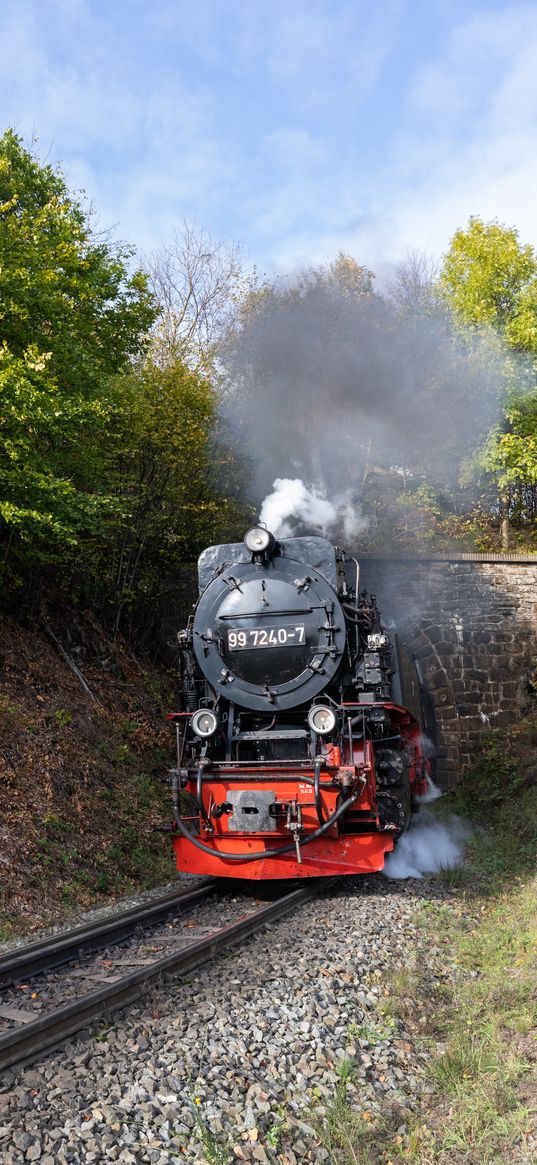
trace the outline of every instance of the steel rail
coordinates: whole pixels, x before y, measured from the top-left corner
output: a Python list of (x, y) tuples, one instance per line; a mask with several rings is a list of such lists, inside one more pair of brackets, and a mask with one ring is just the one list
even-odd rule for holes
[(133, 907), (108, 917), (17, 948), (0, 957), (0, 987), (4, 987), (22, 979), (28, 979), (42, 972), (67, 963), (83, 954), (92, 953), (133, 934), (138, 927), (143, 928), (156, 924), (171, 916), (182, 912), (215, 893), (218, 883), (215, 878), (198, 883), (194, 888), (175, 891), (157, 899)]
[(283, 916), (337, 882), (337, 877), (312, 879), (312, 883), (286, 894), (275, 902), (220, 929), (183, 949), (159, 959), (149, 966), (140, 969), (112, 982), (96, 992), (81, 998), (18, 1029), (11, 1030), (0, 1037), (0, 1071), (21, 1063), (27, 1063), (59, 1043), (120, 1008), (124, 1007), (145, 994), (151, 984), (166, 977), (189, 971), (244, 940), (270, 922)]

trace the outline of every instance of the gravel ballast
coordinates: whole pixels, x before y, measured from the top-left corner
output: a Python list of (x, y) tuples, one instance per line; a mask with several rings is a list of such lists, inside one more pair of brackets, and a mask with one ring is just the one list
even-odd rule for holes
[(424, 1090), (424, 1057), (401, 1022), (381, 1013), (387, 979), (394, 971), (416, 967), (425, 956), (414, 918), (420, 899), (441, 893), (435, 881), (389, 882), (378, 875), (339, 884), (292, 916), (270, 925), (264, 932), (183, 982), (164, 985), (84, 1041), (71, 1041), (40, 1064), (7, 1073), (0, 1082), (0, 1159), (8, 1165), (35, 1161), (45, 1165), (82, 1165), (111, 1161), (157, 1165), (241, 1162), (331, 1163), (329, 1153), (321, 1144), (318, 1128), (345, 1077), (349, 1103), (366, 1118), (397, 1103), (404, 1119)]

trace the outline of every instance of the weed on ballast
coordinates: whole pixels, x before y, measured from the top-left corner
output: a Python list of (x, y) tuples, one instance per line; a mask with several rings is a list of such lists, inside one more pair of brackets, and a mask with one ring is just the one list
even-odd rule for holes
[[(356, 1065), (354, 1060), (346, 1057), (339, 1062), (336, 1068), (338, 1078), (335, 1087), (332, 1102), (327, 1105), (321, 1120), (313, 1113), (311, 1118), (315, 1124), (320, 1145), (329, 1152), (331, 1165), (382, 1165), (389, 1160), (392, 1151), (394, 1138), (403, 1118), (397, 1104), (384, 1106), (382, 1114), (371, 1111), (356, 1100), (357, 1092), (349, 1087), (356, 1083)], [(378, 1040), (380, 1027), (373, 1028), (368, 1026), (369, 1034)]]
[(199, 1102), (199, 1098), (195, 1098), (192, 1106), (194, 1114), (196, 1129), (206, 1157), (207, 1165), (232, 1165), (233, 1157), (232, 1159), (231, 1146), (229, 1140), (222, 1141), (212, 1133), (198, 1106)]
[(336, 1165), (387, 1165), (396, 1150), (395, 1141), (402, 1118), (396, 1106), (384, 1109), (382, 1115), (374, 1114), (365, 1108), (360, 1111), (357, 1107), (351, 1106), (342, 1091), (336, 1087), (336, 1094), (319, 1128), (319, 1141), (330, 1154), (330, 1162)]
[(343, 1102), (347, 1100), (347, 1095), (348, 1085), (355, 1079), (355, 1064), (353, 1060), (348, 1057), (344, 1057), (337, 1064), (336, 1070), (337, 1074), (336, 1092), (337, 1098)]
[(353, 1023), (348, 1026), (347, 1033), (350, 1039), (362, 1039), (372, 1046), (385, 1042), (391, 1039), (397, 1029), (397, 1023), (394, 1017), (388, 1013), (387, 1008), (382, 1015), (380, 1021), (376, 1023), (369, 1022)]
[(283, 1105), (279, 1105), (273, 1115), (272, 1123), (268, 1127), (265, 1134), (266, 1143), (268, 1147), (276, 1152), (281, 1152), (285, 1134), (289, 1131), (290, 1127)]
[(187, 1086), (188, 1101), (193, 1120), (193, 1131), (203, 1148), (207, 1165), (233, 1165), (232, 1148), (230, 1138), (221, 1133), (215, 1134), (211, 1129), (203, 1109), (205, 1096), (204, 1083), (204, 1073), (203, 1069), (207, 1044), (207, 1036), (205, 1036), (199, 1050), (199, 1064), (197, 1076), (189, 1076)]

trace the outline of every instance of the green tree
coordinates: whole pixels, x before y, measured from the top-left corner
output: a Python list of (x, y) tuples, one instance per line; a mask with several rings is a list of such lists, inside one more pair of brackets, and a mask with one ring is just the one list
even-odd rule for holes
[(509, 343), (527, 350), (532, 348), (537, 351), (535, 308), (537, 300), (537, 257), (532, 247), (520, 244), (517, 231), (495, 222), (485, 223), (478, 217), (472, 217), (466, 230), (458, 230), (455, 234), (443, 262), (440, 278), (440, 285), (453, 311), (464, 323), (479, 326), (491, 326), (502, 331)]
[(104, 466), (99, 463), (97, 434), (109, 423), (114, 407), (108, 388), (111, 378), (123, 371), (140, 351), (142, 340), (155, 318), (155, 306), (142, 273), (129, 274), (130, 251), (94, 237), (91, 220), (80, 201), (69, 192), (61, 172), (41, 163), (10, 129), (0, 139), (0, 539), (6, 548), (42, 558), (58, 558), (84, 534), (98, 531), (102, 518), (115, 505), (106, 488)]
[(206, 544), (235, 537), (243, 515), (229, 488), (233, 467), (229, 450), (214, 441), (218, 400), (210, 382), (178, 359), (162, 367), (149, 361), (116, 380), (114, 387), (116, 402), (115, 427), (103, 435), (108, 465), (108, 485), (115, 502), (115, 511), (109, 519), (106, 541), (96, 543), (90, 576), (98, 579), (115, 629), (129, 625), (132, 643), (153, 632), (181, 591), (181, 564), (191, 564)]
[(509, 549), (511, 519), (516, 516), (519, 522), (533, 523), (537, 510), (537, 380), (535, 359), (537, 355), (537, 256), (532, 246), (521, 244), (516, 230), (494, 222), (485, 223), (478, 216), (470, 219), (467, 229), (456, 231), (443, 262), (439, 286), (455, 317), (465, 327), (493, 331), (498, 338), (498, 361), (502, 361), (504, 389), (500, 420), (490, 432), (476, 460), (476, 464), (493, 478), (497, 490), (502, 546)]

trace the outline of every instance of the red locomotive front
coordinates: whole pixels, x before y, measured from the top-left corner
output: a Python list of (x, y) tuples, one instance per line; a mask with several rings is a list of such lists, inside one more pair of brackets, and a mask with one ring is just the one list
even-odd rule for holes
[(383, 868), (385, 856), (409, 822), (414, 797), (425, 791), (430, 762), (422, 744), (425, 714), (423, 685), (414, 659), (396, 636), (393, 645), (382, 626), (375, 598), (359, 588), (359, 565), (321, 537), (276, 539), (260, 525), (248, 531), (243, 543), (208, 548), (199, 559), (200, 596), (187, 630), (181, 633), (181, 710), (172, 714), (177, 731), (177, 767), (172, 772), (175, 849), (178, 869), (192, 873), (251, 879), (272, 879), (372, 872)]

